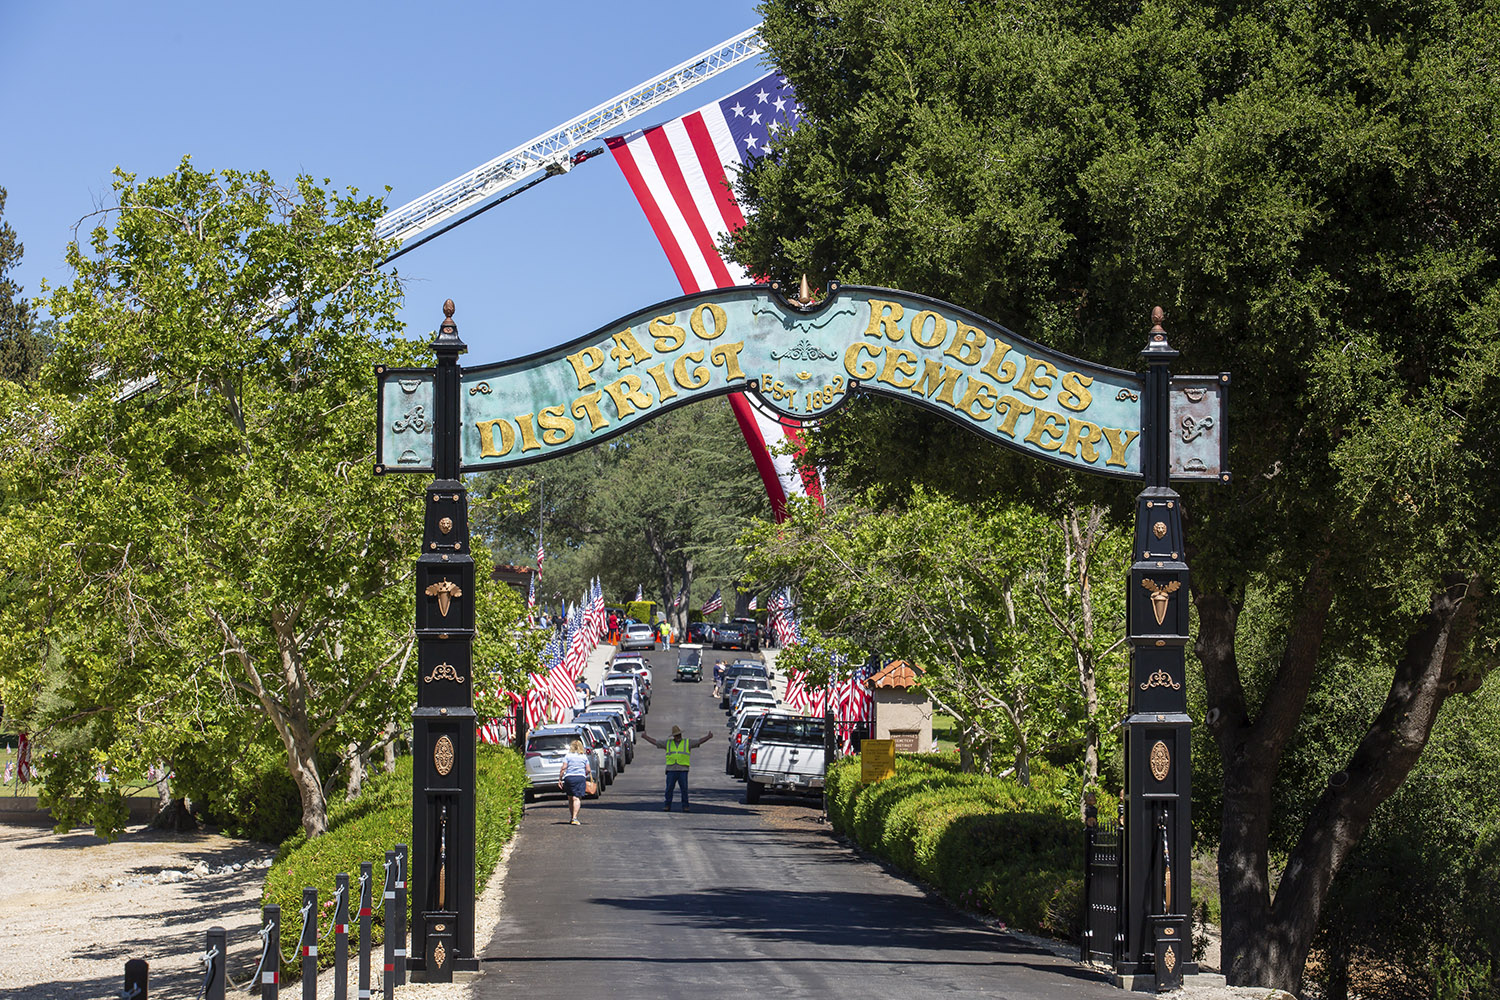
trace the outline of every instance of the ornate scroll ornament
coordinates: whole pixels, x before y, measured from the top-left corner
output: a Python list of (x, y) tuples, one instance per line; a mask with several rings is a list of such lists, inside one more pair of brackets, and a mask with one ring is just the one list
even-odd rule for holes
[(1181, 420), (1181, 428), (1180, 437), (1183, 442), (1190, 442), (1206, 433), (1214, 427), (1214, 420), (1212, 416), (1205, 416), (1200, 420), (1196, 420), (1190, 415), (1186, 415)]
[(445, 535), (452, 532), (453, 527), (453, 522), (451, 518), (447, 517), (442, 517), (438, 523), (439, 528), (441, 533)]
[(1164, 538), (1168, 530), (1167, 525), (1162, 521), (1156, 521), (1152, 527), (1152, 532), (1155, 537), (1159, 539)]
[(1164, 585), (1157, 585), (1152, 579), (1142, 578), (1142, 586), (1150, 592), (1153, 612), (1158, 625), (1163, 625), (1171, 595), (1181, 587), (1180, 581), (1174, 580)]
[(433, 756), (434, 766), (440, 775), (446, 776), (452, 771), (455, 760), (455, 749), (453, 743), (447, 735), (442, 735), (434, 745)]
[(1138, 401), (1139, 397), (1138, 393), (1133, 392), (1127, 389), (1121, 388), (1115, 397), (1117, 401)]
[(803, 338), (794, 347), (784, 352), (771, 352), (771, 358), (778, 361), (789, 360), (809, 361), (830, 360), (837, 360), (838, 356), (835, 352), (825, 352), (818, 348), (810, 340)]
[(1144, 691), (1154, 687), (1170, 688), (1176, 690), (1181, 689), (1181, 684), (1175, 681), (1165, 669), (1158, 669), (1144, 682), (1139, 685), (1140, 689)]
[(409, 429), (421, 435), (426, 429), (428, 422), (425, 412), (425, 407), (417, 404), (403, 418), (396, 421), (392, 424), (393, 432), (402, 433)]
[(431, 683), (435, 680), (439, 681), (448, 680), (461, 684), (465, 682), (465, 678), (457, 674), (456, 669), (449, 663), (440, 663), (434, 667), (433, 671), (423, 678), (424, 683)]
[(429, 586), (425, 591), (428, 596), (433, 596), (437, 598), (440, 615), (446, 617), (450, 608), (452, 599), (463, 596), (462, 590), (453, 582), (445, 579)]
[(441, 942), (439, 942), (435, 945), (434, 952), (434, 961), (440, 969), (444, 965), (447, 954)]
[(1152, 747), (1149, 757), (1149, 764), (1152, 775), (1158, 781), (1164, 781), (1170, 772), (1171, 764), (1171, 755), (1165, 743), (1159, 740)]
[(1163, 960), (1168, 973), (1172, 973), (1177, 965), (1177, 958), (1174, 946), (1168, 945), (1165, 951)]
[(488, 382), (482, 381), (468, 390), (471, 396), (478, 394), (488, 395), (492, 393), (492, 389)]

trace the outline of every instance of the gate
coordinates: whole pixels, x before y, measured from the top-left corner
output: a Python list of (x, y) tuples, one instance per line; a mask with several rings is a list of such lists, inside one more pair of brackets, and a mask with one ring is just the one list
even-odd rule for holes
[(1123, 854), (1120, 834), (1124, 808), (1121, 804), (1117, 818), (1099, 820), (1094, 795), (1090, 792), (1086, 810), (1084, 876), (1084, 905), (1080, 960), (1084, 962), (1096, 962), (1114, 967), (1119, 963), (1124, 947), (1124, 926), (1121, 917), (1123, 894), (1122, 872)]

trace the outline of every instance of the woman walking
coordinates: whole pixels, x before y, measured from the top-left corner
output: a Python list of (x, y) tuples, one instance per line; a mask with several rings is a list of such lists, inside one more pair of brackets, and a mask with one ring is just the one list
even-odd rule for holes
[(559, 787), (564, 788), (568, 797), (570, 812), (570, 825), (581, 825), (578, 816), (582, 800), (586, 793), (586, 787), (590, 773), (590, 759), (581, 740), (576, 739), (571, 742), (559, 775)]

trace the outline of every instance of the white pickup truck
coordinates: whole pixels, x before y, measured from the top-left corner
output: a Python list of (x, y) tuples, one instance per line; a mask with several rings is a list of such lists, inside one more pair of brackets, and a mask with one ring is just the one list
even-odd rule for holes
[(772, 712), (763, 717), (751, 733), (746, 760), (747, 781), (745, 799), (747, 804), (757, 804), (763, 791), (810, 793), (822, 791), (825, 774), (825, 724), (822, 718)]

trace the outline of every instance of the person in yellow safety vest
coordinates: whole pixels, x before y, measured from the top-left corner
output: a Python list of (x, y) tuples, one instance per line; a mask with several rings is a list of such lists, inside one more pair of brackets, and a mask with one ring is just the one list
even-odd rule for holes
[(653, 745), (666, 751), (666, 778), (664, 811), (671, 811), (674, 785), (681, 785), (682, 812), (690, 811), (688, 780), (690, 761), (690, 750), (699, 746), (713, 738), (711, 731), (699, 739), (691, 740), (685, 737), (679, 726), (673, 725), (671, 732), (671, 737), (665, 742), (655, 740), (642, 728), (639, 732), (640, 737)]

